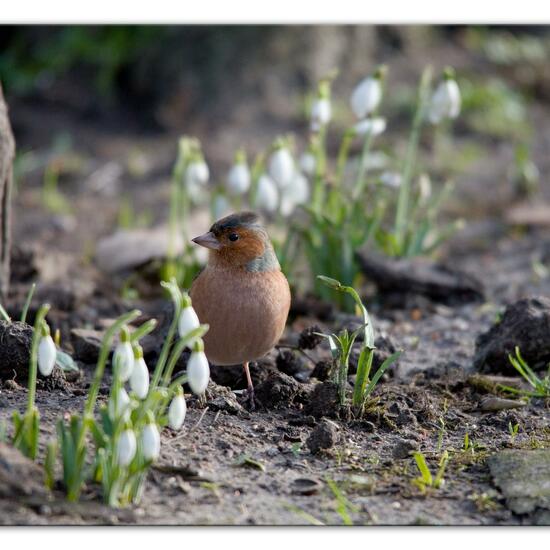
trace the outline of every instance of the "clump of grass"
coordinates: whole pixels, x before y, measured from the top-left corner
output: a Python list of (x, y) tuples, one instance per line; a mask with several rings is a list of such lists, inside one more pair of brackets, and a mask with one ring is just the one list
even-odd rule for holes
[(370, 376), (373, 362), (375, 347), (374, 329), (367, 309), (355, 289), (351, 287), (343, 285), (337, 280), (324, 276), (317, 276), (320, 281), (332, 289), (347, 294), (351, 296), (362, 318), (363, 326), (351, 333), (346, 329), (338, 334), (322, 335), (328, 339), (333, 357), (336, 364), (335, 381), (339, 390), (340, 404), (344, 405), (347, 401), (347, 379), (349, 367), (349, 357), (358, 334), (363, 333), (363, 339), (357, 367), (356, 381), (351, 401), (353, 407), (358, 414), (362, 413), (369, 397), (386, 370), (398, 359), (402, 352), (398, 351), (385, 360), (371, 379)]
[(413, 453), (416, 465), (421, 475), (413, 480), (413, 482), (424, 494), (428, 488), (439, 489), (444, 483), (444, 475), (449, 459), (449, 455), (448, 450), (444, 452), (439, 462), (437, 471), (433, 476), (427, 464), (424, 454), (418, 451)]
[(540, 378), (528, 365), (521, 355), (519, 347), (515, 346), (515, 357), (509, 353), (508, 357), (511, 364), (516, 370), (533, 389), (531, 391), (527, 390), (520, 390), (507, 386), (502, 386), (506, 391), (531, 397), (537, 397), (546, 398), (550, 397), (550, 363), (545, 378)]

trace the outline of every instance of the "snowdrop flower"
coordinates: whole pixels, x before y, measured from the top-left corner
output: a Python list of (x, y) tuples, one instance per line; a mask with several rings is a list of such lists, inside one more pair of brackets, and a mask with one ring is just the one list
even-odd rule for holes
[(301, 155), (299, 161), (300, 168), (302, 172), (308, 176), (314, 176), (316, 169), (316, 157), (312, 152), (308, 150)]
[(120, 435), (116, 445), (116, 458), (118, 465), (125, 467), (131, 463), (136, 453), (137, 445), (135, 434), (132, 429), (125, 429)]
[(200, 153), (196, 153), (193, 159), (189, 163), (186, 169), (184, 181), (187, 192), (190, 198), (195, 202), (201, 202), (204, 197), (206, 185), (209, 179), (209, 171), (208, 167)]
[(207, 387), (210, 376), (209, 364), (204, 351), (204, 343), (199, 338), (195, 343), (187, 365), (187, 382), (193, 392), (197, 395), (203, 394)]
[(354, 129), (357, 135), (362, 135), (371, 134), (375, 136), (379, 135), (385, 131), (386, 127), (386, 119), (379, 117), (375, 117), (373, 118), (366, 118), (355, 125)]
[(311, 130), (314, 132), (318, 132), (321, 128), (329, 123), (331, 119), (332, 113), (330, 98), (330, 79), (324, 79), (319, 82), (317, 95), (312, 103), (310, 113)]
[(329, 98), (316, 98), (312, 104), (311, 109), (310, 117), (311, 123), (311, 130), (315, 132), (320, 130), (324, 126), (330, 122), (332, 114), (331, 104)]
[(44, 322), (42, 326), (42, 335), (39, 342), (38, 349), (38, 366), (40, 373), (44, 376), (49, 376), (52, 372), (55, 365), (57, 352), (55, 344), (50, 334), (49, 326)]
[(143, 351), (140, 345), (137, 345), (134, 351), (134, 363), (131, 375), (129, 380), (130, 388), (132, 389), (139, 399), (144, 399), (147, 395), (149, 388), (149, 371), (147, 366), (143, 357)]
[(263, 174), (258, 181), (256, 195), (256, 207), (267, 211), (272, 212), (276, 210), (278, 206), (278, 191), (275, 183), (267, 174)]
[(428, 117), (430, 122), (435, 125), (446, 118), (453, 119), (459, 116), (461, 104), (461, 97), (459, 88), (454, 77), (454, 72), (451, 68), (447, 68), (444, 72), (443, 79), (437, 87), (431, 99), (428, 109)]
[(294, 162), (291, 154), (286, 144), (279, 139), (275, 146), (275, 149), (270, 158), (268, 171), (270, 176), (273, 180), (280, 188), (284, 188), (291, 183), (294, 173)]
[(134, 353), (130, 341), (128, 329), (124, 326), (120, 333), (120, 341), (117, 345), (114, 352), (113, 358), (114, 372), (122, 382), (126, 382), (130, 377), (134, 363)]
[(174, 430), (179, 430), (183, 424), (186, 414), (186, 404), (185, 400), (181, 386), (179, 386), (177, 393), (172, 400), (170, 404), (168, 412), (168, 416), (169, 426)]
[[(217, 193), (212, 201), (211, 207), (212, 213), (212, 218), (216, 220), (226, 216), (232, 211), (231, 205), (227, 199), (223, 194)], [(204, 249), (207, 253), (204, 259), (208, 259), (208, 250)], [(198, 247), (198, 251), (205, 247)]]
[(130, 410), (130, 405), (131, 401), (125, 389), (121, 387), (118, 392), (117, 397), (116, 410), (115, 407), (114, 397), (112, 394), (109, 400), (108, 407), (109, 417), (114, 420), (122, 416), (125, 421), (129, 420), (131, 411)]
[(286, 217), (290, 215), (298, 205), (303, 204), (309, 199), (309, 184), (307, 178), (299, 172), (296, 172), (292, 184), (283, 190), (282, 193), (280, 209), (282, 215)]
[(147, 461), (155, 461), (159, 456), (161, 443), (160, 434), (157, 426), (153, 419), (150, 419), (149, 423), (143, 428), (141, 435), (141, 444), (143, 456)]
[(357, 118), (362, 119), (375, 111), (378, 107), (381, 101), (383, 92), (382, 87), (382, 82), (385, 72), (385, 67), (380, 67), (375, 71), (373, 75), (366, 78), (359, 83), (354, 90), (351, 96), (351, 107)]
[(235, 161), (228, 174), (227, 179), (227, 189), (230, 194), (235, 196), (245, 194), (250, 187), (251, 177), (249, 169), (246, 160), (246, 156), (243, 150), (238, 150), (235, 156)]
[(418, 179), (419, 197), (419, 201), (422, 205), (426, 204), (431, 196), (432, 188), (430, 177), (426, 174), (421, 174)]
[(384, 185), (390, 188), (396, 189), (400, 187), (402, 182), (402, 177), (400, 173), (395, 172), (385, 171), (380, 176), (380, 182)]
[(182, 302), (182, 308), (178, 322), (178, 331), (180, 338), (186, 337), (190, 332), (195, 330), (200, 327), (200, 322), (196, 313), (192, 305), (191, 300), (188, 294), (184, 292)]

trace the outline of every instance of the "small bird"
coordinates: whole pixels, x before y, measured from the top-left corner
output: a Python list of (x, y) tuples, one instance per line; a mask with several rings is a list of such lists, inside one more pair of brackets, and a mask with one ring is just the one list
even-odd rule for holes
[(291, 297), (288, 282), (282, 271), (267, 232), (254, 212), (241, 212), (227, 216), (213, 224), (208, 232), (193, 239), (194, 243), (210, 249), (208, 264), (194, 281), (190, 290), (193, 306), (201, 322), (208, 324), (210, 328), (204, 337), (205, 353), (210, 362), (220, 366), (242, 364), (248, 384), (248, 399), (254, 408), (254, 390), (248, 363), (259, 359), (270, 351), (282, 335), (289, 312)]

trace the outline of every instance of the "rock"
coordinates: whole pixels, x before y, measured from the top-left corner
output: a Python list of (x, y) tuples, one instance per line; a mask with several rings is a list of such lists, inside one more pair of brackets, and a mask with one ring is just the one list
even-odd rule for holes
[(333, 365), (332, 361), (320, 361), (316, 363), (316, 364), (313, 370), (310, 375), (311, 378), (315, 378), (320, 381), (325, 381), (329, 378)]
[(301, 385), (293, 378), (279, 371), (272, 371), (266, 380), (255, 386), (255, 395), (260, 403), (267, 408), (273, 408), (282, 405), (287, 405), (291, 404), (301, 391)]
[(207, 388), (206, 393), (207, 406), (214, 412), (221, 411), (234, 415), (244, 412), (243, 408), (237, 400), (236, 396), (228, 387), (220, 386), (211, 381), (210, 381)]
[(326, 381), (315, 386), (310, 398), (305, 407), (305, 413), (311, 415), (316, 418), (320, 418), (323, 416), (337, 416), (339, 408), (339, 404), (338, 387), (333, 381)]
[(489, 468), (495, 484), (500, 490), (505, 498), (507, 507), (517, 514), (530, 514), (550, 511), (550, 450), (504, 450), (488, 458)]
[(356, 256), (362, 271), (383, 292), (409, 295), (414, 294), (425, 296), (434, 301), (450, 304), (456, 303), (475, 302), (483, 300), (484, 294), (482, 283), (473, 276), (455, 268), (444, 265), (425, 258), (410, 258), (394, 259), (369, 252), (369, 255), (358, 252)]
[(474, 367), (480, 371), (513, 375), (518, 374), (507, 358), (509, 354), (515, 354), (515, 347), (518, 346), (522, 356), (533, 370), (546, 370), (550, 359), (550, 298), (540, 296), (522, 299), (508, 306), (505, 311), (500, 322), (496, 323), (489, 331), (480, 335), (476, 341), (476, 350), (474, 358)]
[(283, 373), (293, 377), (301, 372), (305, 370), (303, 361), (298, 355), (290, 350), (281, 350), (278, 354), (276, 360), (276, 365), (278, 370)]
[(323, 487), (322, 483), (318, 479), (312, 478), (296, 478), (291, 484), (291, 493), (304, 496), (309, 496), (318, 493)]
[(322, 341), (323, 337), (318, 334), (323, 332), (318, 325), (314, 325), (307, 328), (302, 331), (299, 336), (298, 345), (302, 350), (309, 350), (313, 349), (319, 345)]
[(312, 431), (306, 442), (307, 446), (313, 454), (315, 454), (322, 450), (326, 450), (331, 448), (341, 440), (339, 424), (327, 419), (322, 419)]
[(70, 333), (71, 341), (74, 350), (73, 357), (77, 360), (87, 364), (92, 364), (97, 362), (99, 355), (102, 339), (104, 335), (104, 332), (90, 329), (73, 328)]
[(6, 321), (0, 321), (0, 379), (4, 380), (17, 378), (20, 382), (27, 380), (30, 355), (33, 333), (33, 328), (25, 323), (15, 321), (10, 323)]
[(16, 449), (4, 443), (0, 442), (0, 498), (10, 499), (14, 502), (22, 496), (45, 497), (47, 492), (43, 483), (43, 473), (42, 468), (23, 455)]
[(516, 205), (507, 210), (505, 216), (506, 222), (513, 225), (532, 226), (537, 226), (546, 227), (550, 226), (550, 204), (545, 202), (539, 202), (540, 198), (536, 203), (531, 202), (531, 201)]
[(506, 410), (524, 407), (526, 406), (526, 402), (521, 401), (517, 400), (507, 399), (491, 396), (487, 396), (480, 401), (479, 406), (479, 410), (485, 412), (493, 412), (502, 410)]
[(392, 450), (392, 454), (393, 458), (398, 459), (404, 459), (409, 457), (410, 453), (418, 448), (418, 444), (414, 441), (409, 439), (400, 439), (394, 446)]

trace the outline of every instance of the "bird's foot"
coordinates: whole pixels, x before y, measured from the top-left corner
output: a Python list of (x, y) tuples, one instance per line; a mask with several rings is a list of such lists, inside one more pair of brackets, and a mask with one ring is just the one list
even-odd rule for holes
[(257, 401), (256, 400), (255, 396), (254, 387), (250, 385), (247, 389), (246, 398), (245, 402), (247, 403), (250, 410), (252, 411), (256, 410)]

